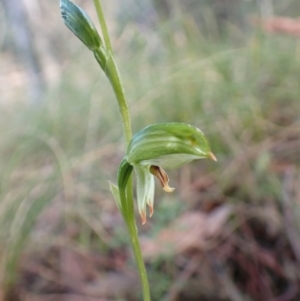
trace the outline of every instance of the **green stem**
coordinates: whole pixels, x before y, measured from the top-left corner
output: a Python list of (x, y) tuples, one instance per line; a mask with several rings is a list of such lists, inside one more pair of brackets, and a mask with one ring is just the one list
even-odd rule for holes
[(93, 0), (97, 13), (101, 28), (103, 35), (104, 41), (107, 49), (112, 53), (114, 53), (113, 52), (112, 48), (108, 31), (104, 16), (103, 9), (102, 10), (101, 0)]
[[(143, 301), (151, 301), (151, 298), (147, 274), (144, 263), (140, 245), (139, 241), (138, 232), (135, 220), (134, 210), (134, 206), (132, 188), (132, 179), (133, 178), (129, 177), (126, 188), (125, 195), (123, 189), (120, 193), (121, 201), (123, 205), (122, 213), (129, 233), (132, 249), (134, 253), (135, 259), (138, 269), (142, 285), (143, 293)], [(121, 187), (118, 188), (121, 190)]]
[(107, 70), (106, 72), (114, 90), (118, 103), (121, 116), (123, 129), (126, 142), (126, 146), (128, 146), (130, 141), (132, 137), (131, 124), (129, 112), (125, 95), (125, 93), (117, 67), (113, 58), (111, 54), (109, 54), (110, 56), (108, 59), (107, 64), (106, 66)]
[(117, 99), (121, 117), (122, 121), (122, 125), (127, 147), (132, 137), (130, 117), (124, 90), (119, 73), (111, 52), (107, 52), (107, 51), (103, 46), (98, 49), (94, 50), (94, 55), (99, 64), (106, 74), (111, 83)]
[(143, 300), (146, 301), (151, 301), (149, 286), (147, 277), (147, 273), (145, 267), (143, 259), (140, 245), (138, 236), (138, 232), (134, 216), (133, 218), (127, 219), (126, 222), (129, 233), (130, 233), (130, 237), (132, 248), (134, 252), (136, 263), (138, 267), (140, 278), (142, 283), (143, 291)]
[(111, 83), (118, 101), (119, 108), (122, 120), (122, 123), (124, 134), (126, 141), (126, 146), (128, 145), (132, 137), (131, 124), (129, 112), (126, 99), (125, 94), (117, 66), (116, 65), (113, 56), (113, 52), (108, 31), (101, 3), (101, 0), (93, 0), (101, 27), (102, 32), (106, 48), (100, 48), (94, 51), (94, 55), (102, 68), (105, 72), (109, 79)]
[[(105, 49), (101, 48), (95, 51), (94, 54), (101, 67), (102, 67), (110, 81), (114, 90), (118, 103), (122, 121), (123, 130), (127, 147), (132, 137), (130, 116), (123, 87), (119, 73), (113, 57), (113, 53), (107, 28), (101, 4), (101, 0), (94, 0), (94, 2), (101, 27), (107, 51)], [(130, 177), (126, 189), (126, 193), (127, 205), (126, 212), (122, 212), (129, 232), (131, 244), (140, 276), (143, 289), (143, 297), (144, 301), (151, 301), (149, 286), (145, 267), (140, 246), (137, 227), (135, 222), (132, 186), (132, 181)]]

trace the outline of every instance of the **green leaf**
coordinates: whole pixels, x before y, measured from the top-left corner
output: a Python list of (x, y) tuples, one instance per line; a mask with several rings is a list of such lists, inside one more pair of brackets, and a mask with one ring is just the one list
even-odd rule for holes
[(117, 176), (120, 199), (120, 201), (122, 210), (121, 210), (124, 217), (128, 216), (129, 212), (128, 211), (130, 207), (127, 201), (126, 189), (128, 181), (132, 172), (133, 168), (127, 161), (126, 159), (123, 159), (119, 167), (118, 172), (118, 176)]
[(127, 184), (130, 176), (132, 172), (133, 168), (128, 162), (125, 158), (121, 162), (121, 163), (118, 170), (118, 174), (117, 179), (118, 177), (118, 185), (120, 192), (121, 201), (124, 201), (122, 200), (127, 198), (126, 197), (125, 193)]
[(85, 11), (78, 6), (74, 4), (68, 0), (61, 0), (60, 3), (61, 14), (65, 24), (92, 52), (97, 49), (102, 45), (102, 41), (92, 21)]

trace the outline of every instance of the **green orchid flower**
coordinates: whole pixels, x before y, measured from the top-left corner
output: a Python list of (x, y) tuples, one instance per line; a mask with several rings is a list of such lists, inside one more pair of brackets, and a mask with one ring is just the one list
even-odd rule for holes
[(133, 169), (135, 171), (137, 192), (136, 194), (138, 206), (138, 210), (141, 216), (142, 224), (146, 224), (146, 207), (149, 206), (151, 218), (153, 212), (155, 184), (154, 183), (154, 176), (157, 177), (161, 185), (166, 192), (171, 192), (175, 189), (169, 186), (169, 178), (164, 169), (177, 168), (193, 160), (200, 159), (209, 158), (216, 161), (216, 158), (211, 151), (208, 143), (203, 133), (196, 127), (183, 123), (165, 123), (150, 125), (134, 135), (128, 147), (126, 154), (119, 168), (118, 177), (118, 183), (120, 195), (119, 204), (123, 213), (126, 209), (126, 185)]

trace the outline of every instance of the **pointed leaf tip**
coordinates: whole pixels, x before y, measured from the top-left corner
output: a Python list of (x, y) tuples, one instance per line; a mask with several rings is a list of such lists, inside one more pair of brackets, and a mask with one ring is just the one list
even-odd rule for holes
[(122, 211), (122, 204), (120, 199), (119, 188), (115, 185), (109, 181), (109, 183), (110, 189), (114, 197), (114, 198), (119, 210)]

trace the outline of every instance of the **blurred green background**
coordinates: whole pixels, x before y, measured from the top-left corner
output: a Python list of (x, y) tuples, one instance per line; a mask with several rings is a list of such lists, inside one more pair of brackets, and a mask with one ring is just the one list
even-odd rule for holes
[[(175, 0), (102, 0), (116, 57), (128, 99), (134, 133), (152, 123), (176, 121), (189, 123), (199, 127), (206, 135), (219, 162), (199, 161), (169, 173), (171, 185), (177, 189), (171, 194), (164, 194), (157, 184), (154, 216), (142, 227), (137, 215), (143, 251), (148, 271), (153, 300), (178, 301), (300, 301), (300, 83), (300, 2), (296, 0), (277, 1), (273, 0)], [(14, 0), (0, 0), (0, 275), (1, 279), (0, 300), (136, 301), (141, 299), (141, 291), (124, 224), (109, 190), (109, 181), (115, 183), (118, 165), (124, 154), (122, 131), (117, 104), (110, 85), (92, 55), (64, 25), (61, 19), (58, 1)], [(77, 4), (85, 9), (99, 28), (92, 1), (78, 0)]]

